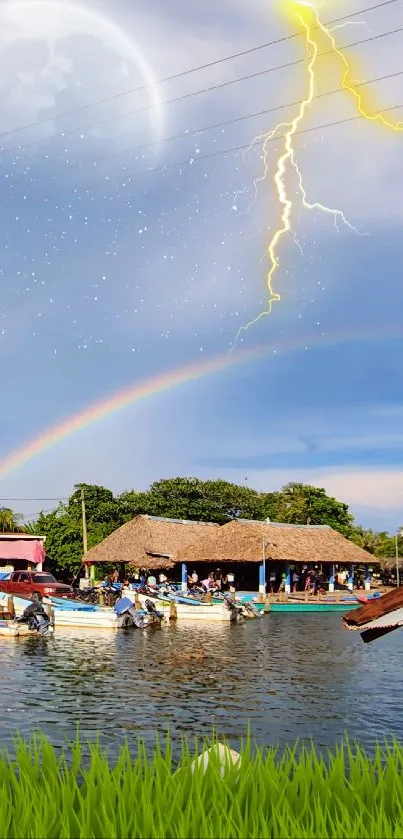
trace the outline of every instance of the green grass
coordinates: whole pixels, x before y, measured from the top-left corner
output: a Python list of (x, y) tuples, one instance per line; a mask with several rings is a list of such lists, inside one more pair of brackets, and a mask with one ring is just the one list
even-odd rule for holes
[(216, 755), (212, 757), (207, 768), (191, 766), (193, 757), (184, 743), (179, 764), (174, 764), (169, 743), (162, 750), (157, 741), (153, 755), (149, 757), (143, 745), (139, 744), (136, 758), (132, 760), (128, 747), (122, 747), (114, 764), (99, 745), (91, 745), (89, 758), (84, 756), (79, 741), (71, 744), (66, 755), (60, 758), (45, 737), (38, 736), (28, 743), (17, 739), (13, 754), (3, 752), (0, 758), (0, 835), (3, 839), (93, 838), (105, 839), (138, 837), (201, 838), (274, 837), (292, 839), (379, 837), (403, 838), (403, 747), (396, 743), (378, 749), (371, 760), (359, 747), (352, 749), (347, 743), (320, 757), (313, 748), (285, 751), (252, 749), (248, 743), (243, 747), (240, 765), (223, 768)]

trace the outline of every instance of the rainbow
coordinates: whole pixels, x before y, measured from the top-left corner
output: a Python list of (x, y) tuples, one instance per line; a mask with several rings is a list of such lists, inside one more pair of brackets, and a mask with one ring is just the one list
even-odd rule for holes
[(107, 417), (117, 413), (125, 408), (205, 377), (276, 354), (306, 349), (325, 348), (337, 345), (366, 341), (399, 339), (403, 337), (403, 326), (390, 327), (383, 335), (365, 332), (349, 335), (317, 336), (304, 340), (300, 339), (277, 345), (271, 345), (213, 357), (195, 362), (160, 374), (139, 382), (90, 405), (72, 416), (42, 432), (32, 440), (23, 444), (0, 461), (0, 481), (31, 460), (73, 434)]

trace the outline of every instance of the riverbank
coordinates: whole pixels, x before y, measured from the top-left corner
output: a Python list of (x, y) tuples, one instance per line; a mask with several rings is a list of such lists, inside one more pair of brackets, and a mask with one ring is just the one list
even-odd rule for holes
[(32, 839), (102, 839), (145, 837), (149, 839), (181, 838), (208, 839), (218, 837), (233, 839), (310, 838), (364, 839), (376, 836), (397, 839), (403, 836), (402, 798), (403, 794), (403, 748), (396, 743), (389, 749), (378, 747), (372, 760), (360, 749), (350, 748), (347, 743), (319, 758), (313, 747), (301, 750), (287, 749), (281, 753), (273, 749), (256, 749), (246, 744), (239, 755), (215, 748), (202, 760), (196, 760), (201, 751), (191, 754), (187, 746), (183, 745), (179, 761), (174, 763), (169, 743), (163, 749), (156, 745), (151, 756), (139, 743), (134, 760), (128, 748), (122, 746), (115, 762), (110, 762), (100, 746), (93, 746), (89, 761), (84, 758), (79, 741), (72, 744), (67, 756), (60, 758), (44, 735), (38, 735), (34, 740), (17, 742), (13, 757), (5, 753), (0, 759), (0, 780), (2, 803), (0, 811), (0, 835), (5, 839), (28, 836)]

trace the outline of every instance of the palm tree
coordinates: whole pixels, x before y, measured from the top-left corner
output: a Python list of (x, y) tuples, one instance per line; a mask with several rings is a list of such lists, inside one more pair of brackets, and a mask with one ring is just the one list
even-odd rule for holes
[(23, 529), (22, 524), (24, 517), (20, 514), (16, 513), (9, 508), (4, 507), (0, 507), (0, 533), (12, 533), (19, 532)]

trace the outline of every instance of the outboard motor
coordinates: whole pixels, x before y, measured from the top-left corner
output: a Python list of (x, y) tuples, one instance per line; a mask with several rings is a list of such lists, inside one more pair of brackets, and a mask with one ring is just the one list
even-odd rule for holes
[(118, 617), (118, 626), (123, 629), (127, 629), (136, 625), (135, 620), (137, 615), (137, 611), (132, 601), (129, 598), (125, 597), (119, 599), (115, 604), (114, 610)]
[(234, 602), (230, 595), (224, 595), (224, 600), (227, 607), (231, 612), (231, 621), (242, 623), (245, 619), (244, 615), (243, 606)]
[(242, 606), (245, 612), (247, 617), (251, 618), (255, 618), (259, 616), (261, 614), (254, 604), (252, 602), (246, 601), (247, 602), (243, 602)]
[(130, 599), (125, 597), (119, 599), (115, 605), (115, 611), (118, 616), (118, 624), (120, 628), (127, 629), (131, 627), (144, 628), (150, 625), (160, 625), (163, 615), (157, 611), (153, 602), (147, 599), (145, 602), (146, 610), (138, 610)]
[(53, 634), (54, 628), (49, 617), (40, 602), (34, 601), (26, 608), (21, 616), (15, 620), (20, 623), (25, 623), (31, 631), (37, 631), (41, 636)]
[(162, 612), (157, 611), (156, 606), (154, 602), (147, 598), (145, 601), (145, 605), (147, 612), (146, 619), (147, 617), (147, 623), (144, 625), (161, 625), (164, 616)]

